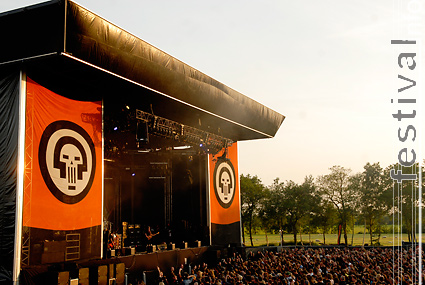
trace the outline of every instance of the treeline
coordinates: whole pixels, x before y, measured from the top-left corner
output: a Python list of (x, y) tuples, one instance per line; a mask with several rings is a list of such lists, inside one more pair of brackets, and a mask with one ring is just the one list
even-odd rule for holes
[(408, 233), (408, 241), (417, 241), (416, 233), (419, 227), (419, 208), (424, 206), (420, 204), (418, 180), (406, 180), (399, 184), (389, 176), (391, 170), (401, 170), (405, 174), (415, 174), (422, 179), (422, 189), (424, 185), (424, 174), (422, 166), (422, 176), (419, 175), (419, 164), (407, 167), (396, 164), (383, 168), (377, 163), (372, 164), (366, 163), (363, 172), (352, 174), (350, 169), (339, 166), (329, 167), (330, 173), (325, 175), (321, 175), (314, 179), (311, 175), (306, 177), (301, 185), (291, 181), (281, 182), (277, 177), (271, 186), (264, 186), (258, 176), (241, 175), (240, 180), (242, 212), (243, 237), (245, 243), (245, 231), (249, 236), (252, 247), (252, 232), (260, 228), (265, 232), (267, 240), (267, 233), (293, 233), (295, 245), (297, 242), (297, 236), (302, 229), (304, 233), (318, 232), (323, 234), (323, 243), (326, 244), (325, 234), (336, 228), (340, 230), (343, 238), (341, 242), (348, 246), (348, 227), (357, 224), (364, 225), (368, 232), (370, 245), (379, 245), (381, 232), (385, 221), (391, 221), (393, 225), (401, 225), (404, 233)]

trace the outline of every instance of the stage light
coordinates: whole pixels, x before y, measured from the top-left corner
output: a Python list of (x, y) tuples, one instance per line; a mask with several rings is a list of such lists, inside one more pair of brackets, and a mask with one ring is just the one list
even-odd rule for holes
[(184, 145), (186, 146), (176, 146), (172, 148), (175, 150), (184, 150), (189, 149), (192, 147), (190, 146)]
[(135, 175), (134, 171), (131, 175), (134, 177)]
[(118, 130), (118, 127), (114, 127), (113, 129), (114, 131)]
[(136, 109), (136, 118), (141, 121), (145, 122), (149, 124), (148, 131), (155, 135), (176, 140), (177, 141), (199, 147), (203, 152), (215, 155), (222, 149), (224, 145), (230, 145), (233, 143), (230, 139), (226, 138), (191, 127), (148, 113)]
[(126, 106), (126, 107), (129, 111), (130, 107), (127, 105)]

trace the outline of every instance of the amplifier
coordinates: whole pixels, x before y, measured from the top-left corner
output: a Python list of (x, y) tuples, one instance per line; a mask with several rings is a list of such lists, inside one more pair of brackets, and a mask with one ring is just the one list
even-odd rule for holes
[(155, 252), (156, 250), (156, 245), (149, 245), (146, 247), (146, 251), (149, 252)]
[(135, 255), (136, 251), (136, 248), (134, 247), (126, 247), (124, 248), (125, 250), (125, 255)]

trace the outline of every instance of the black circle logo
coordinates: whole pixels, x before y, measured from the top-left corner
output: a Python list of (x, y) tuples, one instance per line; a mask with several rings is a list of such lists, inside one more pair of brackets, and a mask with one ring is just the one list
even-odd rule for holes
[(233, 201), (235, 194), (236, 181), (235, 178), (235, 172), (232, 163), (228, 160), (219, 160), (216, 164), (214, 171), (213, 178), (214, 190), (218, 203), (224, 208), (229, 208)]
[(96, 155), (93, 141), (86, 131), (81, 127), (73, 122), (60, 120), (62, 121), (56, 121), (47, 126), (42, 135), (39, 148), (39, 164), (42, 176), (50, 192), (60, 201), (67, 204), (74, 204), (80, 202), (88, 193), (91, 188), (94, 178), (96, 166)]

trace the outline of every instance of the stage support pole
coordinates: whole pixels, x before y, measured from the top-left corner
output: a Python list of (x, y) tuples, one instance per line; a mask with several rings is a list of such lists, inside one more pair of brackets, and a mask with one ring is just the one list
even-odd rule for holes
[(18, 152), (17, 175), (16, 198), (15, 223), (14, 257), (13, 264), (13, 284), (19, 284), (19, 276), (21, 268), (21, 258), (23, 215), (23, 197), (25, 160), (24, 162), (25, 152), (25, 138), (26, 118), (25, 114), (26, 110), (26, 72), (22, 70), (20, 71), (19, 90), (19, 119), (18, 142)]
[[(240, 202), (239, 208), (240, 226), (240, 245), (243, 245), (243, 237), (242, 239), (243, 234), (242, 229), (243, 231), (242, 222), (242, 209), (241, 211), (242, 205), (241, 191), (240, 184), (240, 177), (236, 177), (234, 178), (238, 181), (237, 186), (238, 184), (239, 200), (239, 204)], [(236, 169), (238, 169), (238, 174), (239, 172), (239, 163), (240, 159), (239, 154), (239, 148), (237, 148), (237, 165), (235, 165)]]
[(104, 229), (104, 179), (105, 166), (104, 161), (104, 102), (102, 98), (102, 107), (101, 105), (102, 113), (101, 115), (102, 119), (102, 128), (101, 126), (102, 132), (102, 142), (101, 140), (102, 146), (102, 186), (101, 193), (102, 191), (101, 198), (102, 196), (101, 216), (101, 256), (100, 254), (102, 260), (103, 255), (104, 239), (103, 241), (104, 235), (103, 233)]
[[(135, 176), (131, 176), (131, 224), (135, 225), (134, 215), (134, 211), (135, 211), (134, 207), (135, 191), (135, 180), (134, 182)], [(133, 162), (134, 160), (134, 154), (133, 157)], [(135, 163), (131, 164), (134, 165), (134, 164)], [(133, 170), (133, 167), (132, 168)]]
[(213, 244), (212, 243), (212, 239), (211, 234), (212, 234), (211, 229), (211, 209), (210, 200), (211, 202), (210, 195), (211, 195), (210, 170), (209, 156), (207, 153), (205, 162), (206, 164), (206, 175), (205, 173), (207, 180), (206, 178), (207, 199), (206, 203), (207, 209), (207, 223), (209, 230), (209, 245)]

